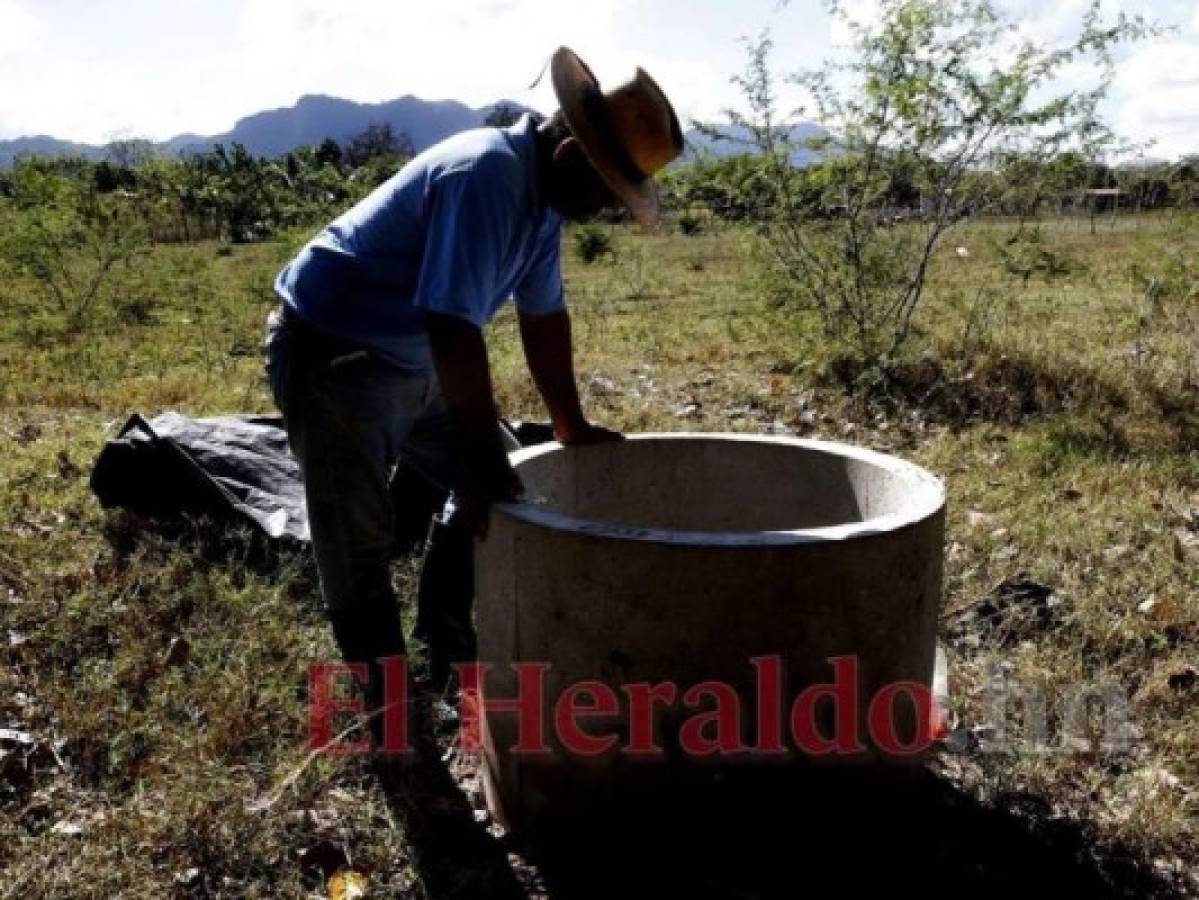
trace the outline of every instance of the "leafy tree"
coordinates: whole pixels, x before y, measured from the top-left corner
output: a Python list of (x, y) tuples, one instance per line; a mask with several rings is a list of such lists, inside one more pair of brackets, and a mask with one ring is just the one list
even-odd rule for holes
[(144, 138), (127, 138), (112, 141), (104, 147), (104, 158), (119, 168), (128, 169), (139, 167), (155, 157), (157, 153), (154, 143)]
[(339, 144), (331, 138), (326, 138), (315, 151), (314, 160), (317, 165), (338, 167), (342, 162), (343, 153)]
[(133, 190), (137, 184), (137, 175), (131, 167), (115, 165), (107, 160), (101, 160), (93, 170), (94, 181), (97, 190), (102, 193), (108, 193), (118, 190)]
[(61, 315), (68, 330), (79, 331), (89, 322), (101, 298), (113, 299), (111, 289), (119, 269), (131, 270), (146, 242), (146, 231), (136, 210), (122, 198), (102, 195), (91, 178), (69, 177), (38, 161), (19, 162), (13, 174), (13, 206), (17, 212), (0, 235), (0, 261), (20, 275), (27, 276), (33, 288)]
[(278, 206), (287, 186), (286, 171), (278, 163), (255, 159), (243, 145), (235, 142), (230, 149), (218, 144), (211, 153), (196, 158), (204, 177), (203, 204), (215, 214), (224, 236), (233, 243), (245, 243), (268, 235), (276, 225), (278, 218)]
[[(989, 0), (879, 0), (875, 24), (856, 23), (838, 0), (829, 9), (846, 23), (853, 38), (850, 58), (792, 76), (812, 97), (814, 115), (831, 136), (813, 145), (826, 156), (820, 170), (822, 205), (838, 213), (822, 221), (810, 218), (811, 199), (794, 193), (789, 159), (795, 147), (788, 130), (780, 126), (769, 61), (771, 46), (767, 35), (751, 45), (746, 72), (735, 78), (748, 108), (732, 120), (747, 128), (770, 165), (763, 170), (775, 182), (774, 209), (762, 229), (786, 299), (815, 310), (829, 335), (845, 340), (864, 360), (883, 365), (909, 340), (932, 256), (948, 231), (965, 218), (1012, 201), (1011, 184), (1026, 190), (1028, 172), (1045, 173), (1048, 161), (1069, 149), (1093, 159), (1114, 141), (1096, 114), (1112, 76), (1110, 52), (1117, 43), (1138, 39), (1153, 30), (1142, 19), (1121, 16), (1113, 22), (1102, 21), (1097, 3), (1082, 17), (1076, 37), (1059, 47), (1017, 38), (1011, 24)], [(899, 196), (908, 201), (919, 194), (920, 218), (899, 228), (883, 211)], [(1077, 90), (1059, 88), (1059, 78), (1068, 65), (1073, 70), (1089, 66), (1096, 78), (1093, 87)]]
[(349, 140), (344, 149), (344, 161), (352, 167), (357, 168), (381, 159), (391, 162), (397, 162), (411, 158), (414, 154), (413, 146), (407, 135), (402, 132), (396, 132), (389, 123), (374, 123)]

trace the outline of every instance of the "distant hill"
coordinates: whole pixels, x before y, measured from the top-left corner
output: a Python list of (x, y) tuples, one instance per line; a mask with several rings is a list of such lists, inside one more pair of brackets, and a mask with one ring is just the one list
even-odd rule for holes
[[(238, 121), (230, 131), (210, 136), (183, 134), (154, 145), (158, 152), (168, 156), (209, 150), (215, 143), (243, 143), (253, 155), (272, 157), (283, 154), (299, 146), (317, 144), (329, 137), (341, 142), (360, 133), (372, 124), (389, 124), (394, 131), (406, 134), (418, 152), (457, 132), (482, 125), (487, 116), (501, 103), (521, 111), (528, 108), (509, 100), (475, 109), (453, 100), (429, 101), (410, 96), (379, 103), (362, 103), (320, 95), (309, 95), (300, 98), (294, 106), (252, 114)], [(14, 159), (24, 156), (81, 156), (95, 160), (105, 158), (104, 146), (77, 143), (46, 136), (37, 136), (0, 141), (0, 167), (10, 167)]]
[(100, 159), (103, 155), (102, 148), (91, 145), (71, 142), (43, 135), (38, 135), (0, 141), (0, 168), (8, 168), (16, 158), (32, 156), (52, 157), (69, 156), (81, 156), (91, 159)]
[[(694, 127), (684, 133), (685, 150), (681, 160), (685, 162), (707, 157), (722, 158), (755, 153), (754, 149), (748, 144), (749, 132), (744, 127), (731, 125), (711, 125), (722, 138), (715, 138)], [(789, 128), (789, 136), (792, 141), (801, 142), (822, 138), (829, 134), (826, 130), (812, 123), (797, 123)], [(819, 153), (807, 147), (798, 147), (791, 155), (792, 163), (797, 166), (806, 166), (819, 159)]]
[[(275, 157), (303, 145), (316, 145), (328, 137), (341, 142), (362, 132), (371, 124), (389, 124), (395, 132), (407, 134), (417, 152), (455, 133), (481, 125), (489, 114), (501, 103), (522, 112), (529, 108), (509, 100), (475, 109), (454, 100), (428, 101), (410, 95), (381, 103), (363, 103), (321, 95), (306, 95), (289, 107), (260, 112), (240, 119), (230, 131), (214, 135), (182, 134), (152, 146), (157, 152), (172, 157), (182, 153), (207, 151), (216, 143), (242, 143), (253, 155)], [(97, 161), (106, 157), (106, 147), (61, 140), (46, 135), (0, 140), (0, 168), (10, 167), (15, 158), (26, 156), (80, 156)], [(720, 158), (753, 152), (738, 140), (715, 140), (693, 128), (685, 133), (684, 161), (708, 155)], [(791, 136), (798, 141), (824, 136), (827, 132), (812, 123), (801, 123), (791, 126)], [(800, 148), (791, 157), (797, 166), (807, 165), (818, 156), (813, 151)], [(743, 128), (727, 125), (715, 127), (730, 137), (744, 139), (748, 136)]]

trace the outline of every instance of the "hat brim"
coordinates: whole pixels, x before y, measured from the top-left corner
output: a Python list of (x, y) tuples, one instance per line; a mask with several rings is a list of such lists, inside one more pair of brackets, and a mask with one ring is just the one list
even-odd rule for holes
[(642, 227), (651, 230), (657, 227), (659, 215), (658, 196), (652, 179), (644, 176), (636, 177), (629, 172), (629, 164), (614, 135), (595, 114), (595, 105), (604, 100), (597, 80), (585, 63), (569, 48), (562, 47), (552, 57), (551, 75), (554, 91), (567, 124), (594, 168)]

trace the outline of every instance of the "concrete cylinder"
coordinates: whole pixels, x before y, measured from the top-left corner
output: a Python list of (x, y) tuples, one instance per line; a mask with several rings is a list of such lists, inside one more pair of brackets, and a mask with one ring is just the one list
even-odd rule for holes
[[(534, 832), (630, 786), (749, 765), (910, 763), (923, 757), (929, 725), (917, 695), (932, 684), (941, 580), (945, 495), (942, 483), (927, 472), (901, 459), (837, 443), (753, 435), (676, 433), (636, 435), (618, 443), (572, 448), (547, 443), (511, 456), (527, 490), (525, 502), (497, 505), (475, 558), (480, 661), (490, 667), (482, 681), (485, 784), (493, 813), (519, 831)], [(540, 707), (544, 745), (517, 750), (521, 717), (499, 702), (518, 698)], [(587, 738), (614, 738), (601, 752)], [(675, 689), (661, 688), (651, 704), (644, 693), (666, 683)], [(878, 728), (884, 706), (892, 724)]]

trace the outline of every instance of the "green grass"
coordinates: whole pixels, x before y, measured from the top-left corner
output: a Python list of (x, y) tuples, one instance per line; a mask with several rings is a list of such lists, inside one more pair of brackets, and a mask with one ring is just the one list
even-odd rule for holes
[[(1021, 574), (1052, 587), (1064, 601), (1060, 615), (1003, 646), (995, 632), (970, 642), (945, 633), (956, 713), (965, 725), (979, 724), (978, 690), (990, 661), (1009, 661), (1011, 679), (1051, 687), (1109, 678), (1130, 696), (1140, 737), (1132, 755), (1003, 753), (948, 756), (947, 769), (965, 792), (1001, 806), (1012, 792), (1040, 797), (1056, 816), (1089, 824), (1100, 856), (1127, 859), (1194, 893), (1199, 856), (1199, 689), (1184, 674), (1199, 665), (1199, 561), (1182, 539), (1199, 527), (1199, 302), (1190, 294), (1149, 302), (1130, 274), (1135, 264), (1154, 271), (1199, 252), (1199, 225), (1148, 219), (1046, 225), (1051, 247), (1071, 262), (1068, 276), (1020, 284), (997, 266), (992, 223), (956, 234), (937, 260), (918, 339), (884, 393), (850, 396), (836, 374), (839, 349), (823, 339), (809, 315), (769, 306), (755, 286), (759, 263), (749, 234), (740, 231), (643, 237), (617, 229), (614, 257), (584, 266), (567, 253), (567, 279), (584, 401), (596, 419), (626, 430), (778, 430), (843, 439), (906, 455), (946, 478), (951, 496), (944, 606), (947, 612), (969, 609), (1003, 580)], [(300, 852), (326, 839), (347, 847), (379, 896), (420, 890), (404, 828), (360, 763), (330, 758), (313, 762), (267, 813), (252, 809), (305, 759), (305, 664), (334, 654), (305, 557), (264, 553), (248, 535), (218, 534), (201, 523), (167, 528), (99, 509), (86, 486), (89, 462), (130, 412), (173, 408), (194, 414), (269, 410), (258, 351), (273, 276), (299, 239), (231, 248), (209, 244), (153, 248), (141, 277), (154, 291), (147, 324), (130, 324), (104, 311), (82, 334), (65, 334), (52, 317), (29, 315), (35, 287), (16, 278), (0, 284), (0, 724), (33, 733), (40, 749), (28, 778), (0, 774), (0, 896), (301, 896), (324, 887), (301, 863)], [(507, 313), (488, 333), (498, 396), (506, 414), (543, 417), (523, 364), (513, 318)], [(995, 292), (974, 343), (962, 346), (962, 309), (987, 285)], [(190, 645), (186, 664), (168, 668), (163, 655), (177, 636)], [(398, 577), (409, 592), (416, 561), (405, 560)]]

